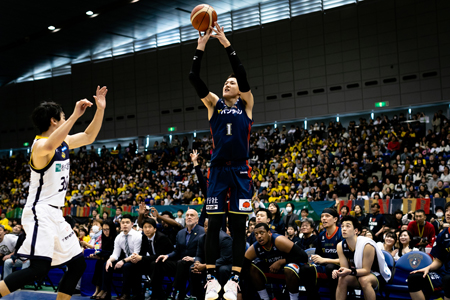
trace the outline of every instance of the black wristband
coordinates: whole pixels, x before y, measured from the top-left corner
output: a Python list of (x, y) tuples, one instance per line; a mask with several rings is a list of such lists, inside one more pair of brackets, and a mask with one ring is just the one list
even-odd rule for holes
[(355, 267), (351, 267), (350, 269), (351, 271), (350, 275), (355, 276), (357, 276), (357, 271)]

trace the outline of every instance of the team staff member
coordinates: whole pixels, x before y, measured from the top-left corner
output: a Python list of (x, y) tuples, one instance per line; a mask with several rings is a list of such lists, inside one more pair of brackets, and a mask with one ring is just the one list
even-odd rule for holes
[[(215, 290), (219, 289), (219, 284), (215, 277), (215, 262), (218, 254), (219, 236), (226, 204), (227, 192), (230, 191), (230, 201), (229, 218), (233, 241), (233, 265), (230, 279), (224, 287), (225, 292), (224, 298), (228, 300), (236, 300), (240, 273), (245, 252), (246, 217), (252, 210), (251, 202), (253, 189), (252, 184), (251, 169), (248, 164), (249, 154), (249, 140), (252, 123), (252, 111), (254, 103), (254, 99), (247, 79), (246, 72), (236, 52), (231, 45), (224, 32), (224, 28), (215, 21), (215, 28), (211, 27), (204, 35), (199, 37), (198, 43), (189, 77), (190, 81), (196, 90), (198, 95), (208, 110), (208, 117), (213, 138), (213, 150), (209, 172), (206, 205), (209, 221), (209, 233), (206, 237), (206, 247), (210, 250), (206, 252), (207, 277), (215, 280), (208, 280), (206, 300), (210, 289)], [(234, 73), (227, 78), (223, 86), (223, 95), (221, 99), (209, 90), (200, 77), (200, 64), (207, 42), (211, 36), (218, 39), (225, 49), (227, 53)], [(213, 30), (217, 35), (211, 35)]]
[(69, 149), (73, 149), (93, 143), (98, 135), (102, 124), (106, 102), (107, 87), (98, 87), (95, 98), (97, 109), (94, 118), (84, 132), (68, 135), (77, 120), (83, 115), (87, 108), (93, 105), (90, 101), (84, 99), (77, 102), (73, 114), (66, 120), (61, 106), (53, 102), (43, 102), (32, 113), (33, 122), (41, 134), (36, 137), (33, 143), (30, 161), (31, 173), (28, 198), (22, 216), (22, 224), (27, 235), (16, 255), (30, 259), (30, 267), (13, 273), (0, 282), (0, 295), (5, 296), (39, 277), (46, 275), (52, 265), (59, 265), (66, 264), (68, 269), (59, 284), (57, 300), (70, 299), (80, 278), (84, 271), (86, 266), (78, 240), (71, 227), (63, 218), (60, 208), (64, 206), (67, 187), (69, 183), (70, 166)]
[(262, 300), (270, 300), (265, 285), (270, 278), (277, 279), (285, 279), (287, 288), (289, 292), (291, 300), (298, 300), (298, 288), (300, 283), (300, 279), (298, 274), (299, 270), (299, 264), (308, 262), (308, 256), (302, 249), (287, 238), (281, 235), (271, 232), (268, 225), (264, 223), (260, 223), (256, 225), (254, 230), (257, 241), (246, 251), (245, 256), (244, 268), (246, 271), (249, 266), (249, 280), (254, 288), (257, 290), (259, 295)]
[(357, 235), (361, 230), (361, 225), (356, 217), (347, 215), (342, 218), (341, 223), (341, 229), (344, 240), (338, 244), (337, 248), (340, 264), (340, 270), (334, 270), (332, 275), (334, 279), (339, 278), (336, 296), (336, 300), (345, 300), (347, 297), (347, 289), (349, 286), (354, 287), (361, 287), (365, 299), (376, 299), (375, 289), (381, 289), (391, 277), (391, 273), (385, 262), (384, 255), (381, 250), (372, 239)]
[(321, 221), (325, 230), (320, 233), (315, 243), (316, 253), (310, 257), (314, 264), (305, 264), (301, 265), (300, 276), (302, 285), (305, 286), (308, 300), (319, 299), (319, 286), (317, 280), (326, 280), (326, 284), (330, 291), (330, 295), (331, 299), (335, 299), (335, 295), (337, 286), (337, 279), (332, 279), (332, 271), (339, 269), (339, 258), (337, 252), (337, 244), (343, 240), (341, 229), (336, 225), (339, 218), (337, 211), (331, 208), (325, 208), (321, 215)]
[[(408, 286), (411, 297), (412, 300), (426, 300), (425, 296), (429, 296), (436, 290), (444, 290), (444, 300), (450, 300), (450, 228), (445, 228), (437, 237), (435, 245), (432, 249), (431, 254), (434, 258), (432, 264), (422, 269), (412, 272), (408, 277)], [(450, 201), (445, 206), (445, 218), (446, 222), (450, 222)]]

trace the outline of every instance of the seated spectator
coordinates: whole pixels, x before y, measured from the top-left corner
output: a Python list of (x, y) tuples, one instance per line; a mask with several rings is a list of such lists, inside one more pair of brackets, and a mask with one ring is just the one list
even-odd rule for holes
[[(199, 238), (195, 259), (195, 263), (191, 267), (190, 279), (191, 287), (191, 295), (194, 295), (198, 299), (205, 299), (205, 293), (204, 284), (205, 278), (207, 281), (216, 279), (222, 287), (225, 285), (230, 277), (232, 265), (232, 239), (228, 234), (221, 230), (219, 238), (220, 252), (216, 261), (216, 266), (215, 277), (210, 275), (206, 276), (205, 250), (205, 242), (208, 226), (208, 219), (206, 219), (204, 225), (205, 234), (201, 235)], [(206, 291), (206, 299), (212, 299), (219, 297), (219, 291), (214, 290), (214, 285), (208, 285), (208, 291)]]
[[(430, 254), (434, 259), (432, 264), (422, 269), (413, 271), (408, 277), (408, 287), (410, 294), (412, 300), (423, 300), (428, 299), (435, 290), (442, 288), (444, 292), (444, 299), (450, 299), (450, 277), (449, 273), (450, 269), (450, 257), (448, 253), (448, 250), (450, 246), (450, 241), (447, 237), (450, 232), (447, 230), (443, 230), (438, 236)], [(450, 222), (450, 203), (445, 204), (445, 217), (447, 222)]]
[(89, 236), (89, 242), (84, 241), (80, 241), (80, 245), (85, 249), (101, 249), (102, 241), (102, 231), (103, 221), (99, 219), (98, 220), (94, 220), (92, 223), (91, 232)]
[(307, 208), (303, 208), (301, 211), (300, 220), (302, 223), (307, 217), (308, 219), (309, 212)]
[(349, 214), (349, 210), (347, 206), (345, 206), (345, 205), (341, 207), (340, 212), (340, 219), (341, 219)]
[(366, 215), (362, 209), (363, 208), (359, 205), (355, 205), (354, 210), (355, 216), (361, 224), (364, 223), (365, 223)]
[(3, 255), (2, 260), (3, 264), (3, 279), (5, 278), (13, 272), (13, 268), (20, 268), (24, 269), (30, 266), (30, 260), (23, 261), (17, 257), (17, 250), (21, 247), (26, 236), (23, 230), (21, 225), (17, 225), (13, 227), (13, 234), (7, 234), (1, 224), (0, 227), (0, 243), (1, 251)]
[[(154, 272), (155, 276), (152, 280), (152, 287), (158, 287), (162, 285), (163, 274), (175, 277), (173, 285), (174, 289), (174, 296), (178, 291), (178, 296), (180, 299), (184, 299), (186, 292), (186, 283), (189, 277), (190, 269), (191, 266), (194, 262), (198, 244), (199, 236), (204, 233), (204, 228), (197, 224), (198, 222), (198, 212), (190, 208), (186, 213), (186, 228), (179, 231), (176, 237), (176, 244), (175, 249), (171, 253), (160, 255), (156, 260)], [(164, 298), (165, 296), (158, 294), (163, 291), (154, 290), (159, 292), (154, 296), (158, 299), (158, 297)]]
[(96, 288), (95, 292), (92, 297), (103, 300), (108, 296), (108, 293), (102, 289), (103, 283), (103, 267), (105, 263), (109, 256), (113, 253), (114, 247), (114, 242), (117, 235), (116, 228), (111, 220), (107, 220), (103, 222), (99, 247), (97, 248), (95, 253), (90, 255), (90, 258), (97, 259), (95, 266), (94, 273), (92, 279), (92, 283)]
[[(332, 274), (333, 279), (339, 278), (336, 294), (336, 300), (343, 300), (347, 299), (347, 291), (348, 287), (360, 287), (364, 294), (365, 299), (376, 299), (375, 289), (382, 289), (390, 279), (392, 275), (389, 269), (385, 267), (386, 264), (384, 255), (373, 240), (358, 237), (356, 233), (360, 231), (361, 225), (354, 216), (347, 216), (342, 219), (342, 223), (341, 227), (344, 240), (337, 245), (337, 251), (339, 258), (340, 266), (340, 270), (334, 270)], [(363, 252), (358, 255), (359, 251)]]
[(366, 231), (362, 231), (361, 236), (363, 236), (371, 239), (374, 240), (374, 235), (372, 231), (368, 229), (364, 230)]
[(276, 274), (283, 275), (286, 283), (286, 287), (289, 292), (290, 299), (298, 299), (298, 287), (300, 283), (299, 278), (299, 265), (308, 261), (308, 255), (296, 245), (283, 236), (278, 234), (272, 234), (267, 224), (261, 223), (255, 226), (255, 231), (258, 241), (253, 244), (246, 252), (243, 267), (244, 275), (248, 272), (249, 276), (247, 277), (244, 276), (257, 291), (262, 300), (268, 300), (270, 299), (265, 286), (267, 279)]
[(273, 219), (271, 220), (270, 224), (274, 226), (275, 228), (274, 230), (278, 233), (284, 235), (285, 233), (285, 225), (282, 218), (281, 219), (281, 214), (280, 209), (277, 203), (273, 202), (271, 203), (270, 203), (268, 208), (269, 210), (272, 214)]
[(301, 239), (298, 237), (297, 226), (294, 222), (294, 225), (289, 225), (286, 231), (286, 237), (294, 243), (297, 243)]
[(397, 253), (398, 249), (395, 249), (395, 245), (397, 242), (397, 236), (395, 233), (389, 232), (386, 235), (386, 236), (383, 243), (382, 242), (378, 242), (377, 244), (380, 249), (388, 252), (393, 256)]
[[(272, 224), (271, 226), (270, 223), (272, 219), (272, 214), (269, 210), (264, 208), (260, 208), (256, 214), (255, 225), (260, 223), (264, 223), (269, 225), (270, 231), (271, 229), (272, 233), (276, 233), (275, 228)], [(249, 236), (247, 238), (247, 242), (250, 246), (251, 245), (256, 242), (256, 238), (254, 232), (251, 232)]]
[(426, 216), (424, 210), (420, 209), (416, 210), (414, 214), (415, 220), (408, 224), (408, 230), (412, 235), (412, 242), (413, 240), (412, 246), (420, 248), (424, 248), (434, 240), (435, 234), (434, 226), (426, 220)]
[(176, 220), (184, 229), (185, 225), (185, 219), (183, 217), (184, 211), (180, 209), (177, 212), (177, 218), (175, 218), (175, 222)]
[(439, 180), (437, 184), (434, 188), (431, 193), (437, 198), (447, 198), (448, 196), (448, 194), (444, 187), (444, 182), (441, 180)]
[[(110, 296), (113, 276), (113, 271), (122, 271), (124, 280), (123, 284), (122, 295), (118, 300), (125, 300), (130, 297), (132, 290), (135, 296), (137, 296), (141, 294), (141, 288), (140, 279), (137, 275), (136, 265), (131, 262), (133, 253), (140, 253), (142, 234), (132, 229), (133, 224), (132, 217), (128, 214), (121, 216), (121, 226), (122, 232), (115, 238), (113, 253), (106, 262), (103, 274), (103, 285), (102, 290)], [(125, 254), (125, 258), (119, 260), (122, 250)]]
[[(160, 275), (155, 273), (156, 267), (155, 269), (156, 259), (161, 255), (173, 251), (173, 245), (170, 241), (169, 238), (157, 230), (156, 221), (150, 217), (143, 220), (143, 232), (140, 253), (133, 253), (130, 261), (136, 265), (139, 275), (149, 275), (152, 279)], [(161, 286), (157, 286), (152, 284), (152, 289), (154, 297), (156, 297), (161, 289)]]
[(302, 235), (300, 239), (296, 243), (300, 248), (304, 250), (315, 247), (316, 243), (317, 237), (314, 232), (315, 224), (312, 218), (305, 218), (302, 222), (298, 221), (298, 222), (300, 226), (300, 230)]
[(380, 236), (382, 232), (383, 226), (385, 224), (385, 220), (384, 215), (383, 215), (379, 213), (380, 209), (380, 205), (377, 203), (375, 203), (371, 205), (371, 213), (366, 220), (366, 222), (362, 225), (370, 227), (369, 228), (371, 232), (372, 230), (374, 234), (373, 239), (377, 241), (382, 237)]
[(434, 226), (435, 230), (435, 233), (440, 233), (441, 231), (444, 227), (448, 227), (450, 225), (445, 221), (444, 211), (443, 207), (439, 206), (436, 206), (434, 216), (430, 219), (430, 223)]
[(287, 230), (287, 227), (290, 226), (296, 226), (295, 223), (296, 219), (297, 221), (299, 217), (298, 215), (294, 213), (295, 209), (295, 205), (291, 202), (286, 203), (285, 214), (282, 219), (286, 227), (285, 230)]
[(396, 261), (402, 256), (412, 251), (419, 251), (419, 249), (417, 248), (411, 248), (411, 244), (413, 236), (412, 235), (410, 231), (406, 230), (402, 230), (399, 234), (399, 247), (397, 252), (394, 256), (394, 260)]

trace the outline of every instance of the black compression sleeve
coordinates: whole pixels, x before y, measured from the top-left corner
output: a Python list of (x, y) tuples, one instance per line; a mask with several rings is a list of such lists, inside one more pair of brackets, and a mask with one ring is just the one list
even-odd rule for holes
[(198, 95), (202, 100), (204, 98), (209, 94), (209, 90), (204, 82), (201, 80), (200, 75), (201, 60), (204, 52), (200, 50), (197, 49), (194, 56), (191, 70), (189, 74), (189, 79), (191, 83), (194, 87), (195, 88)]
[(308, 262), (308, 256), (305, 251), (300, 248), (297, 244), (294, 244), (290, 251), (286, 256), (286, 262), (289, 263), (304, 263)]
[(239, 86), (239, 90), (242, 92), (246, 92), (250, 91), (250, 87), (248, 82), (247, 79), (247, 75), (245, 69), (236, 53), (231, 45), (226, 48), (225, 48), (229, 58), (232, 68), (237, 80)]

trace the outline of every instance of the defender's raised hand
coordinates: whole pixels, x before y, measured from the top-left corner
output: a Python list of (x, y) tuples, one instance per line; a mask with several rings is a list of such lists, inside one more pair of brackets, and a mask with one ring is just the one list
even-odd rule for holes
[(98, 109), (105, 109), (106, 107), (106, 95), (108, 91), (106, 86), (103, 86), (101, 89), (99, 85), (96, 90), (96, 94), (94, 97)]

